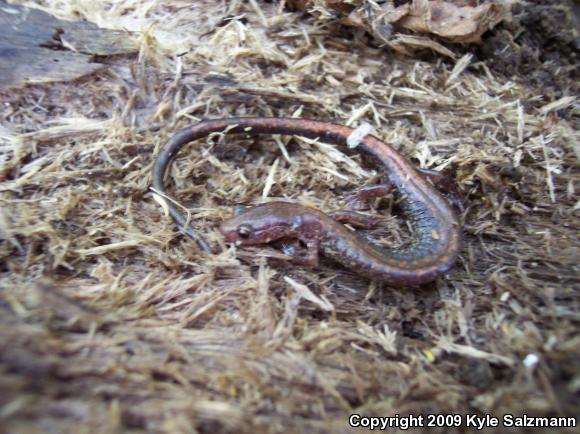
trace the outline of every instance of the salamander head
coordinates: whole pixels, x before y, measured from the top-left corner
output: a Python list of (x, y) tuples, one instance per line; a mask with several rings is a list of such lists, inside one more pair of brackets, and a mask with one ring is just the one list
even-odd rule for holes
[(291, 211), (295, 204), (284, 202), (271, 202), (265, 204), (256, 206), (242, 211), (238, 214), (222, 223), (220, 229), (227, 242), (237, 245), (251, 245), (262, 244), (289, 236), (296, 227), (295, 223), (297, 216)]

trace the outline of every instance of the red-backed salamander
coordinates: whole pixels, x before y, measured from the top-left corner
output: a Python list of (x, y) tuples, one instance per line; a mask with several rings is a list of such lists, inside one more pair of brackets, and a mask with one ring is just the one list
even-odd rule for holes
[[(414, 168), (408, 161), (389, 145), (368, 134), (358, 143), (357, 148), (379, 160), (383, 165), (387, 182), (402, 196), (401, 206), (405, 215), (409, 218), (413, 237), (410, 245), (400, 249), (383, 249), (369, 243), (361, 238), (331, 217), (315, 209), (288, 202), (273, 202), (253, 207), (223, 223), (220, 229), (227, 241), (239, 245), (251, 245), (260, 244), (284, 238), (294, 238), (304, 242), (309, 252), (303, 259), (301, 263), (316, 263), (318, 250), (363, 276), (401, 286), (419, 285), (433, 280), (450, 269), (457, 257), (461, 242), (461, 228), (457, 215), (443, 196), (427, 181), (427, 177), (443, 182), (440, 174)], [(296, 135), (345, 146), (354, 129), (344, 126), (312, 120), (292, 118), (228, 118), (204, 121), (192, 127), (185, 128), (174, 135), (160, 153), (153, 168), (153, 187), (162, 194), (167, 195), (163, 182), (166, 171), (177, 152), (187, 143), (218, 132), (235, 133)], [(198, 242), (205, 253), (211, 253), (208, 245), (192, 228), (185, 217), (171, 202), (167, 202), (171, 216), (184, 231)], [(356, 220), (356, 217), (341, 216), (338, 220)]]

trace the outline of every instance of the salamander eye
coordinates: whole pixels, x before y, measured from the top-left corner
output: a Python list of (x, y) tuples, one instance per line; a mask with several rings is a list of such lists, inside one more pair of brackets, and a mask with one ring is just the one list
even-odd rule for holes
[(247, 224), (243, 224), (238, 227), (237, 231), (240, 237), (245, 239), (249, 238), (254, 232), (254, 228), (251, 225)]

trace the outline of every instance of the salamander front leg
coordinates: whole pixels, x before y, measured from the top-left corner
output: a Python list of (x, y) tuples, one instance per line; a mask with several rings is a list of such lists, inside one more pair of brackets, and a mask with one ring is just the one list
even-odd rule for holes
[(464, 206), (456, 184), (454, 180), (450, 177), (441, 172), (433, 170), (427, 169), (422, 169), (420, 168), (416, 170), (430, 180), (433, 184), (435, 186), (446, 192), (448, 197), (457, 209), (462, 212), (464, 211)]
[(300, 265), (313, 266), (317, 266), (319, 263), (319, 244), (320, 244), (318, 240), (300, 240), (305, 243), (306, 247), (305, 253), (299, 253), (295, 250), (291, 260), (295, 264)]
[(272, 242), (273, 246), (278, 249), (285, 255), (291, 257), (298, 255), (298, 252), (303, 249), (300, 245), (300, 240), (293, 238), (283, 238)]
[(363, 187), (345, 195), (345, 200), (347, 203), (347, 208), (351, 210), (363, 210), (369, 208), (368, 202), (372, 199), (384, 196), (392, 191), (392, 184), (387, 180), (382, 184), (380, 184)]
[(297, 265), (316, 266), (319, 262), (318, 253), (319, 255), (319, 245), (318, 241), (304, 241), (293, 238), (283, 238), (273, 243), (275, 247), (281, 250), (283, 254), (289, 257), (291, 262)]

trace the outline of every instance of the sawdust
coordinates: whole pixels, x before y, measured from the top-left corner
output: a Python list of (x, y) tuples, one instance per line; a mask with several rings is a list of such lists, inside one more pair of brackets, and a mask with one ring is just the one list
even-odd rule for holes
[[(92, 21), (102, 27), (142, 32), (139, 58), (116, 59), (109, 68), (77, 82), (34, 86), (1, 94), (3, 109), (0, 132), (2, 158), (0, 204), (0, 424), (9, 432), (139, 432), (198, 433), (350, 432), (346, 422), (351, 413), (381, 416), (439, 413), (558, 415), (576, 416), (580, 407), (579, 203), (577, 197), (579, 153), (577, 85), (569, 74), (544, 84), (525, 75), (506, 75), (479, 49), (451, 48), (456, 60), (438, 56), (406, 57), (375, 45), (368, 36), (337, 25), (321, 25), (316, 17), (287, 11), (277, 2), (154, 1), (80, 2), (45, 0), (34, 4), (61, 18)], [(464, 249), (454, 270), (425, 288), (403, 290), (363, 279), (327, 260), (315, 269), (291, 266), (273, 247), (232, 250), (205, 259), (195, 243), (181, 236), (149, 190), (152, 163), (157, 152), (175, 130), (205, 118), (233, 116), (301, 116), (355, 125), (365, 122), (420, 167), (443, 170), (455, 178), (464, 198)], [(326, 144), (289, 137), (234, 138), (219, 135), (192, 145), (177, 158), (168, 181), (173, 195), (190, 209), (193, 225), (213, 243), (223, 243), (216, 228), (236, 204), (255, 201), (263, 196), (293, 199), (329, 211), (343, 206), (342, 194), (379, 177), (356, 153), (343, 153)], [(378, 203), (385, 225), (366, 234), (394, 246), (406, 242), (406, 223), (398, 217), (395, 196)], [(556, 49), (536, 58), (546, 69), (568, 64)]]

